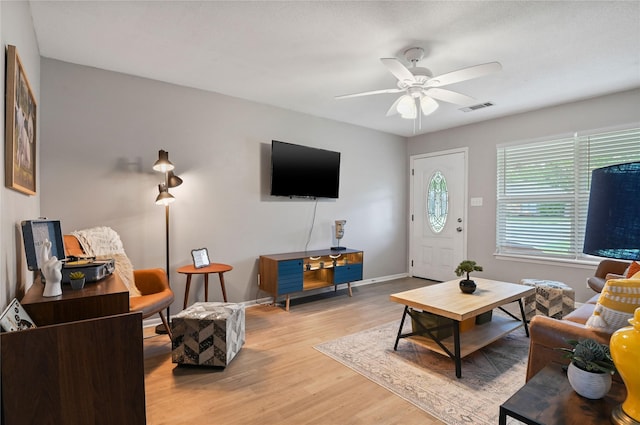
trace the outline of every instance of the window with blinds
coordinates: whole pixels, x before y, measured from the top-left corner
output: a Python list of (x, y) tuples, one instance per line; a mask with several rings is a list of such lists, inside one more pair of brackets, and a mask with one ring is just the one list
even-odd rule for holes
[(497, 147), (497, 254), (504, 254), (565, 259), (583, 259), (587, 257), (582, 252), (589, 195), (591, 173), (593, 169), (616, 164), (640, 161), (640, 128), (580, 136), (563, 139), (512, 145), (502, 145)]

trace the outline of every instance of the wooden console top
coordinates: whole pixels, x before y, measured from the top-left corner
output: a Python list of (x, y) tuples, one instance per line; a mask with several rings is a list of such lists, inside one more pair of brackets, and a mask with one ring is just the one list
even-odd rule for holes
[(67, 284), (62, 284), (62, 294), (54, 297), (43, 297), (44, 285), (39, 278), (27, 292), (20, 302), (37, 326), (41, 326), (94, 318), (129, 312), (129, 291), (117, 274), (113, 274), (97, 282), (86, 283), (83, 289), (74, 290)]

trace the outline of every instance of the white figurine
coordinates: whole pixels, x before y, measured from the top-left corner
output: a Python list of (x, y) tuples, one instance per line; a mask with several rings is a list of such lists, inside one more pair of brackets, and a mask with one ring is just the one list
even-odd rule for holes
[(44, 297), (54, 297), (62, 294), (61, 284), (62, 276), (62, 261), (59, 261), (56, 256), (51, 256), (51, 242), (46, 238), (42, 247), (42, 253), (41, 257), (42, 259), (41, 272), (45, 280), (45, 288), (43, 294)]

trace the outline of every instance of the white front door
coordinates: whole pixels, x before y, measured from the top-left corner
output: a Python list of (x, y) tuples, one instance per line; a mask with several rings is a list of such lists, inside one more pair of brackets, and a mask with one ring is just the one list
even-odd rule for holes
[(410, 275), (441, 281), (452, 280), (456, 278), (454, 271), (457, 266), (466, 256), (466, 216), (467, 148), (437, 153), (411, 156), (411, 170), (412, 174), (410, 183), (411, 197), (410, 254)]

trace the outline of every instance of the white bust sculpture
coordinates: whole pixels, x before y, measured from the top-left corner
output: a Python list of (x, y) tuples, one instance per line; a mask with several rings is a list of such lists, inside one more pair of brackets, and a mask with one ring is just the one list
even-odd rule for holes
[(45, 280), (45, 288), (42, 296), (49, 297), (57, 296), (62, 294), (61, 284), (62, 276), (61, 267), (62, 269), (62, 261), (59, 261), (56, 256), (51, 256), (51, 242), (47, 239), (43, 242), (41, 260), (42, 258), (41, 272)]

